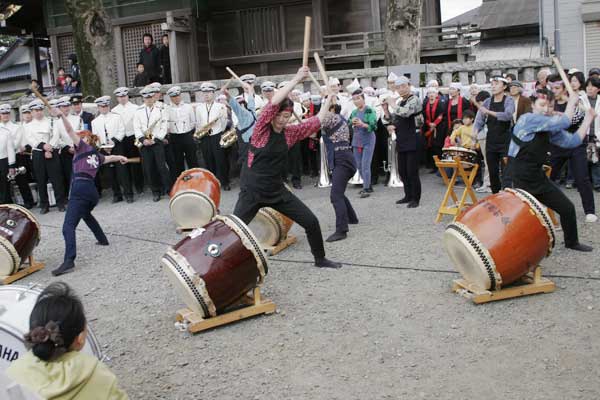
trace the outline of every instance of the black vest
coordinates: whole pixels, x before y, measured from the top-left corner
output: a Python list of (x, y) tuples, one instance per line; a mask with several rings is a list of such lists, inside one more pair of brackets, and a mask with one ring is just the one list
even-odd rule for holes
[[(506, 154), (510, 142), (511, 126), (511, 121), (500, 121), (496, 118), (492, 116), (487, 116), (487, 125), (488, 129), (486, 143), (486, 151), (502, 152)], [(496, 112), (505, 112), (505, 104), (506, 96), (505, 94), (500, 102), (495, 102), (490, 98), (490, 110)]]
[[(395, 115), (393, 123), (396, 129), (396, 147), (398, 152), (408, 152), (417, 150), (418, 137), (415, 120), (417, 113), (406, 117), (402, 117)], [(400, 106), (404, 107), (409, 100), (413, 98), (413, 94), (406, 99), (400, 102)]]

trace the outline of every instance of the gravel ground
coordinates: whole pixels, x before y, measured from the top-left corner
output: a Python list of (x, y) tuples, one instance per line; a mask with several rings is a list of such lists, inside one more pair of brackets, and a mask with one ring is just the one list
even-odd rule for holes
[[(61, 277), (81, 294), (94, 331), (124, 389), (135, 399), (460, 399), (484, 397), (488, 399), (600, 399), (599, 369), (600, 281), (600, 224), (584, 224), (577, 191), (567, 191), (577, 206), (581, 239), (597, 248), (589, 255), (565, 250), (561, 244), (550, 258), (543, 261), (544, 270), (558, 284), (557, 292), (477, 306), (450, 292), (451, 280), (458, 277), (440, 244), (445, 225), (433, 223), (444, 188), (437, 178), (425, 174), (422, 206), (414, 211), (394, 204), (402, 191), (377, 185), (373, 197), (359, 200), (356, 187), (348, 191), (361, 223), (352, 227), (348, 240), (325, 246), (330, 258), (348, 263), (342, 270), (320, 270), (312, 266), (307, 240), (297, 225), (291, 230), (299, 238), (298, 243), (272, 259), (263, 292), (279, 306), (276, 315), (258, 317), (192, 336), (174, 328), (174, 312), (183, 305), (158, 264), (167, 247), (180, 239), (170, 218), (167, 199), (155, 204), (147, 193), (134, 204), (111, 204), (108, 192), (95, 212), (111, 242), (110, 248), (94, 246), (94, 238), (83, 224), (79, 227), (77, 271)], [(39, 217), (44, 235), (35, 255), (48, 267), (23, 281), (47, 283), (57, 280), (49, 273), (62, 259), (64, 246), (60, 229), (64, 214), (53, 212)], [(327, 189), (315, 189), (307, 179), (303, 190), (297, 193), (319, 217), (325, 237), (334, 230), (334, 215)], [(238, 193), (236, 185), (232, 191), (223, 193), (221, 211), (231, 212)]]

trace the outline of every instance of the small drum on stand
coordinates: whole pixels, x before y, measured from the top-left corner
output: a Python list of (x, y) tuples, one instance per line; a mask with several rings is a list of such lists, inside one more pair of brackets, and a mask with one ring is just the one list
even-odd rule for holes
[(461, 161), (468, 163), (473, 165), (477, 163), (477, 152), (466, 148), (460, 147), (447, 147), (442, 149), (442, 160), (447, 161), (453, 161), (455, 157), (460, 157)]
[[(33, 286), (11, 285), (9, 286), (0, 286), (0, 350), (0, 371), (6, 370), (10, 365), (14, 361), (27, 352), (24, 340), (24, 335), (30, 331), (30, 315), (35, 305), (36, 301), (43, 289)], [(100, 359), (102, 358), (101, 349), (91, 329), (88, 324), (88, 334), (83, 351)]]
[(289, 232), (294, 222), (286, 216), (271, 208), (267, 207), (262, 207), (255, 217), (248, 225), (257, 238), (260, 244), (264, 247), (274, 247), (287, 238)]
[(248, 227), (238, 217), (230, 216), (216, 216), (213, 221), (201, 228), (196, 228), (162, 257), (161, 262), (170, 280), (176, 288), (187, 306), (203, 318), (214, 317), (239, 300), (247, 293), (261, 284), (268, 271), (267, 261), (260, 244)]
[(183, 172), (174, 184), (170, 193), (170, 209), (172, 217), (180, 229), (191, 229), (204, 226), (209, 223), (218, 212), (218, 208), (220, 203), (221, 191), (220, 182), (210, 171), (200, 168), (194, 168)]
[(499, 193), (486, 198), (467, 210), (448, 226), (444, 234), (444, 246), (455, 266), (466, 281), (483, 290), (497, 290), (518, 280), (526, 274), (534, 270), (542, 259), (550, 254), (555, 244), (555, 234), (554, 227), (544, 206), (528, 193), (522, 190), (507, 189)]
[(0, 206), (0, 277), (8, 276), (17, 272), (24, 261), (31, 256), (34, 249), (38, 244), (40, 240), (40, 226), (37, 220), (32, 213), (25, 208), (14, 204), (5, 204)]

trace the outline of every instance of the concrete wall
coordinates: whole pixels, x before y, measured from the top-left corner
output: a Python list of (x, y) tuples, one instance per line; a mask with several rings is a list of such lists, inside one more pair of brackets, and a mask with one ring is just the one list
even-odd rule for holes
[[(582, 0), (558, 0), (559, 8), (559, 16), (560, 42), (561, 52), (560, 57), (563, 65), (566, 69), (571, 68), (577, 68), (581, 70), (585, 69), (584, 52), (584, 42), (583, 23), (581, 15), (581, 8)], [(548, 39), (551, 47), (554, 47), (554, 0), (543, 0), (544, 19), (544, 34)]]

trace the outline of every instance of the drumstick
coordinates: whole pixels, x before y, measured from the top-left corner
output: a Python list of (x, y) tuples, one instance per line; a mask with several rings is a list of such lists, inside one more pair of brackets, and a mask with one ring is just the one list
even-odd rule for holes
[(38, 90), (32, 87), (31, 86), (31, 90), (34, 95), (41, 100), (48, 109), (51, 109), (52, 107), (44, 96), (41, 95)]
[(304, 39), (303, 56), (303, 67), (309, 66), (308, 65), (309, 49), (310, 45), (311, 27), (311, 20), (312, 20), (310, 16), (306, 16), (305, 19)]
[[(567, 75), (564, 70), (560, 61), (557, 57), (552, 57), (553, 61), (556, 66), (558, 72), (570, 96), (574, 97), (578, 97), (578, 95), (574, 90)], [(588, 107), (583, 103), (580, 100), (579, 104), (581, 108), (585, 111), (587, 111)]]
[(141, 163), (141, 158), (139, 157), (134, 157), (132, 158), (128, 158), (128, 163)]
[(317, 88), (321, 88), (319, 87), (321, 86), (314, 76), (310, 70), (308, 73), (310, 78), (317, 87)]
[(244, 83), (240, 78), (233, 70), (228, 67), (226, 67), (227, 72), (229, 72), (232, 77), (243, 85), (245, 85), (245, 81)]
[(328, 78), (327, 74), (323, 65), (317, 52), (314, 52), (314, 58), (316, 63), (323, 80), (324, 80), (326, 86), (328, 86), (329, 79)]

